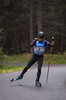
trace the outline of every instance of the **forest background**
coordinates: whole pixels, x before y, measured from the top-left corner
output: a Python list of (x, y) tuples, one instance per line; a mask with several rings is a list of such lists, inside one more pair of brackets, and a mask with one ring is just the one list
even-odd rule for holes
[[(0, 0), (0, 36), (1, 40), (0, 43), (0, 47), (2, 47), (2, 51), (6, 54), (8, 55), (16, 54), (20, 54), (25, 52), (32, 53), (33, 50), (29, 46), (33, 39), (38, 36), (38, 32), (41, 31), (43, 31), (45, 34), (45, 40), (50, 41), (51, 41), (51, 37), (54, 36), (55, 38), (55, 44), (53, 48), (53, 53), (58, 53), (58, 52), (62, 53), (65, 52), (66, 48), (66, 32), (65, 23), (66, 13), (65, 15), (66, 7), (65, 0)], [(48, 49), (47, 48), (45, 52), (48, 53)]]
[(26, 63), (30, 60), (32, 56), (33, 50), (34, 49), (30, 48), (30, 44), (34, 38), (38, 37), (38, 33), (39, 31), (43, 31), (45, 34), (45, 35), (44, 39), (50, 42), (51, 42), (52, 38), (53, 35), (55, 39), (54, 40), (55, 43), (53, 47), (52, 48), (52, 53), (50, 56), (50, 48), (48, 47), (46, 47), (44, 58), (45, 58), (43, 62), (44, 64), (48, 64), (49, 60), (49, 58), (51, 58), (50, 61), (52, 64), (66, 64), (66, 26), (66, 19), (65, 21), (66, 16), (65, 11), (66, 13), (66, 7), (65, 0), (0, 0), (0, 73), (10, 72), (14, 71), (23, 70), (21, 69), (25, 66), (18, 66), (17, 64), (16, 68), (14, 64), (21, 63)]

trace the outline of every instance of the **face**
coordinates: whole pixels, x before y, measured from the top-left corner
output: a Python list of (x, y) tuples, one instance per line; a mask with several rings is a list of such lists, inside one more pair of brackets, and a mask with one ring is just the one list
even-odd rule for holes
[(41, 37), (38, 38), (40, 42), (43, 41), (43, 38), (39, 38)]

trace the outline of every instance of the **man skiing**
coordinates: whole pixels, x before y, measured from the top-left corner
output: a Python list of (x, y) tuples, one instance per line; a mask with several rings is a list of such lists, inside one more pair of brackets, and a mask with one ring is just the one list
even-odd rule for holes
[(37, 77), (35, 83), (36, 86), (41, 87), (41, 83), (39, 82), (41, 73), (41, 70), (43, 62), (43, 56), (45, 48), (47, 45), (51, 47), (53, 45), (51, 43), (45, 40), (44, 39), (44, 32), (40, 31), (38, 34), (38, 38), (35, 38), (32, 42), (30, 46), (33, 47), (34, 47), (34, 51), (33, 55), (31, 59), (28, 63), (26, 67), (25, 67), (21, 73), (16, 79), (12, 79), (10, 82), (17, 80), (22, 79), (24, 75), (31, 66), (37, 61), (38, 61), (38, 68)]

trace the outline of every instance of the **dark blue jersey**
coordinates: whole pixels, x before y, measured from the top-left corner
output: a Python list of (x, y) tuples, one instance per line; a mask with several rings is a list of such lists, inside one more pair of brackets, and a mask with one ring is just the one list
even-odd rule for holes
[(45, 40), (44, 40), (41, 42), (39, 42), (38, 38), (35, 42), (35, 40), (32, 41), (31, 47), (35, 46), (34, 47), (34, 54), (41, 55), (43, 55), (45, 48), (47, 45), (50, 46), (51, 46), (53, 45), (49, 42)]

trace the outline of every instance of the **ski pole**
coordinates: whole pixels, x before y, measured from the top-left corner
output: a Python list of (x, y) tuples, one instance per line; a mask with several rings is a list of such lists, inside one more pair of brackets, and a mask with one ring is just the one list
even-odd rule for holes
[[(47, 85), (48, 81), (49, 71), (50, 65), (51, 55), (50, 56), (49, 54), (49, 58), (48, 67), (47, 74), (46, 83)], [(52, 37), (51, 45), (52, 44), (53, 46), (54, 42), (54, 37)], [(50, 54), (51, 54), (52, 50), (52, 47), (50, 47)]]
[[(47, 78), (46, 78), (46, 84), (48, 83), (49, 69), (50, 68), (50, 57), (49, 57), (49, 62), (48, 62)], [(52, 48), (51, 49), (52, 50)], [(49, 55), (49, 56), (51, 56)], [(51, 54), (51, 53), (50, 54)]]

